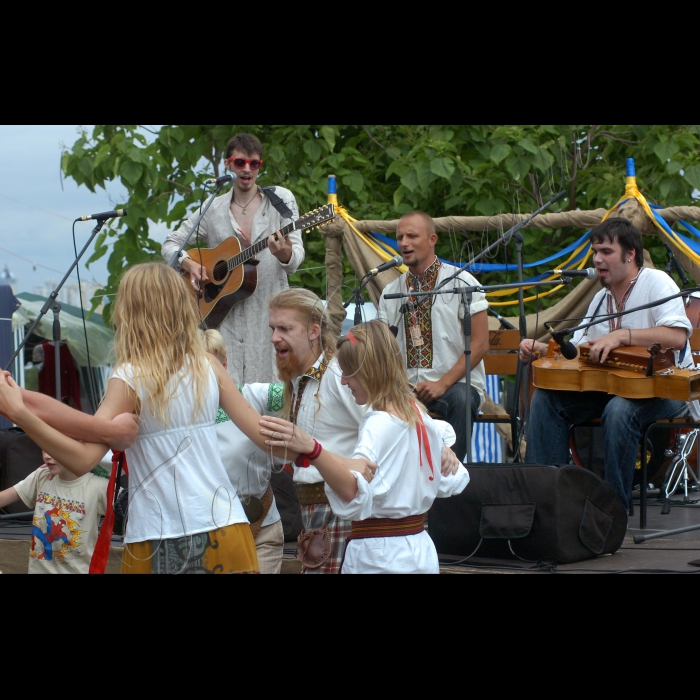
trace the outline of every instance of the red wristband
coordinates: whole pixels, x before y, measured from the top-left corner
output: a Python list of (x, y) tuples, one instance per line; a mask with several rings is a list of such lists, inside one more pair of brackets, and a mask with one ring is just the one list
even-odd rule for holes
[(306, 457), (311, 461), (319, 457), (323, 449), (321, 445), (318, 441), (314, 439), (314, 449)]
[(319, 457), (322, 451), (322, 447), (320, 443), (314, 439), (314, 446), (311, 452), (307, 454), (300, 454), (294, 463), (297, 467), (304, 468), (310, 466), (310, 461), (315, 459)]
[(305, 468), (311, 465), (307, 457), (307, 455), (299, 455), (299, 457), (295, 460), (294, 465), (301, 468)]

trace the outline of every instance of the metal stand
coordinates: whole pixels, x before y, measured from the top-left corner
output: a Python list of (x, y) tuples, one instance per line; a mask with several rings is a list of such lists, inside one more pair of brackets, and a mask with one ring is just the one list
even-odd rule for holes
[(355, 306), (353, 326), (362, 323), (362, 306), (364, 303), (364, 299), (361, 292), (374, 275), (368, 274), (363, 279), (359, 287), (353, 289), (351, 297), (348, 301), (343, 304), (343, 308), (347, 309), (350, 303), (354, 302)]
[[(68, 271), (58, 285), (50, 294), (31, 327), (5, 367), (8, 371), (12, 364), (47, 312), (55, 303), (60, 311), (60, 307), (56, 301), (58, 293), (74, 269), (93, 240), (104, 224), (106, 219), (98, 219), (89, 239), (72, 264)], [(60, 326), (59, 328), (59, 338), (60, 336)], [(77, 222), (82, 219), (76, 219)], [(58, 349), (56, 354), (58, 358)]]
[(700, 429), (696, 428), (685, 435), (679, 435), (677, 439), (677, 444), (683, 443), (677, 456), (673, 463), (670, 473), (664, 483), (663, 488), (663, 504), (661, 514), (669, 514), (671, 506), (670, 501), (670, 496), (676, 491), (682, 479), (684, 492), (683, 503), (686, 504), (692, 503), (688, 496), (688, 474), (690, 474), (696, 485), (700, 485), (700, 482), (695, 474), (688, 464), (687, 457), (690, 453), (696, 441), (699, 430)]
[[(520, 412), (521, 406), (521, 387), (525, 387), (526, 396), (528, 396), (529, 388), (529, 375), (530, 367), (529, 363), (518, 362), (517, 366), (514, 392), (513, 419), (511, 426), (511, 434), (513, 446), (514, 461), (520, 461), (520, 436), (525, 433), (529, 417), (529, 400), (522, 401), (522, 416)], [(523, 285), (523, 258), (522, 249), (523, 241), (522, 234), (518, 231), (512, 236), (516, 243), (516, 248), (518, 268), (518, 281), (520, 285), (518, 289), (519, 319), (520, 342), (527, 337), (527, 323), (524, 306)]]
[(642, 535), (634, 536), (633, 541), (637, 544), (644, 542), (647, 540), (663, 537), (669, 535), (684, 533), (700, 529), (700, 525), (695, 525), (666, 531), (662, 531), (648, 535)]
[(194, 231), (196, 231), (207, 210), (221, 190), (225, 182), (220, 182), (212, 193), (210, 197), (203, 208), (199, 217), (187, 236), (183, 243), (173, 256), (168, 264), (172, 267), (175, 267), (181, 253), (188, 242)]
[(471, 336), (471, 316), (470, 309), (472, 298), (472, 292), (468, 291), (463, 291), (461, 295), (461, 301), (464, 308), (464, 316), (463, 323), (465, 366), (466, 396), (466, 409), (465, 414), (466, 436), (466, 449), (464, 463), (471, 463), (471, 430), (472, 426), (471, 405), (471, 396), (472, 388), (470, 379), (471, 371), (471, 350), (470, 346)]
[[(471, 286), (461, 286), (445, 289), (443, 284), (440, 288), (430, 291), (413, 291), (385, 294), (384, 299), (392, 299), (434, 296), (440, 294), (460, 294), (462, 301), (465, 306), (465, 315), (463, 327), (465, 348), (465, 379), (467, 387), (467, 409), (465, 413), (467, 440), (464, 462), (471, 463), (471, 429), (472, 421), (471, 412), (470, 355), (471, 317), (470, 312), (471, 296), (473, 292), (487, 293), (487, 291), (509, 289), (544, 285), (561, 284), (571, 281), (565, 277), (552, 280), (533, 282), (483, 286), (479, 285)], [(421, 298), (418, 303), (422, 302)]]
[(60, 372), (61, 368), (60, 363), (60, 353), (61, 333), (59, 317), (61, 306), (57, 301), (51, 307), (54, 313), (53, 332), (55, 363), (55, 386), (56, 398), (58, 401), (62, 401), (61, 390), (61, 377)]

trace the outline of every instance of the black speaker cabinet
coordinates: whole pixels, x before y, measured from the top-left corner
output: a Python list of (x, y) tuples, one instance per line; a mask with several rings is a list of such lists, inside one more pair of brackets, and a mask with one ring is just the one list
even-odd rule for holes
[(471, 481), (460, 495), (436, 499), (428, 515), (428, 532), (435, 544), (439, 555), (474, 556), (562, 564), (580, 561), (615, 552), (623, 543), (627, 527), (627, 511), (610, 486), (593, 473), (579, 466), (557, 466), (534, 464), (508, 464), (475, 463), (466, 465)]

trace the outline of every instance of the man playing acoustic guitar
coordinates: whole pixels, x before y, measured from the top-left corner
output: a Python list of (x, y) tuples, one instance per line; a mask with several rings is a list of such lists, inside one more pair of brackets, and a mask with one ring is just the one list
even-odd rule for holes
[[(687, 409), (685, 401), (655, 397), (642, 399), (630, 399), (600, 391), (566, 391), (538, 388), (533, 393), (527, 430), (526, 462), (561, 465), (569, 463), (569, 427), (600, 417), (605, 449), (605, 479), (628, 509), (641, 434), (648, 425), (661, 418), (677, 417)], [(625, 218), (609, 218), (591, 230), (589, 238), (594, 253), (593, 261), (603, 287), (593, 298), (582, 325), (601, 317), (640, 307), (679, 293), (679, 288), (665, 271), (643, 267), (643, 251), (641, 233)], [(663, 349), (673, 348), (676, 366), (682, 368), (693, 367), (693, 361), (688, 341), (692, 328), (681, 297), (578, 330), (572, 338), (573, 345), (590, 344), (589, 360), (604, 364), (610, 352), (622, 346), (649, 346), (658, 342)], [(524, 338), (520, 345), (520, 362), (528, 362), (547, 351), (547, 344)]]
[[(280, 230), (300, 217), (293, 192), (283, 187), (261, 188), (256, 183), (262, 164), (263, 149), (259, 140), (250, 134), (239, 134), (228, 140), (225, 162), (227, 169), (236, 177), (229, 192), (214, 199), (188, 243), (213, 249), (235, 236), (242, 250), (253, 244), (263, 245), (263, 249), (249, 263), (240, 265), (240, 286), (215, 301), (223, 313), (212, 323), (215, 313), (205, 319), (205, 326), (217, 328), (224, 338), (229, 362), (228, 371), (233, 380), (239, 384), (277, 381), (275, 355), (266, 321), (269, 298), (288, 287), (288, 276), (294, 274), (304, 259), (305, 254), (300, 231), (294, 230), (286, 235), (280, 235)], [(202, 264), (202, 259), (195, 249), (181, 252), (180, 265), (183, 273), (188, 274), (194, 292), (204, 300), (211, 298), (211, 287), (207, 287), (213, 271)], [(164, 261), (169, 262), (185, 241), (200, 215), (197, 211), (176, 230), (168, 235), (161, 250)]]

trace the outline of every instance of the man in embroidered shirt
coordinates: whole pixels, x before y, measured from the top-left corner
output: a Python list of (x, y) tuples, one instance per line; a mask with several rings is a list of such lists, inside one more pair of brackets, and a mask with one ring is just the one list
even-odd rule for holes
[[(281, 416), (290, 420), (332, 452), (348, 456), (352, 454), (357, 443), (359, 427), (364, 415), (364, 407), (357, 405), (348, 389), (341, 384), (341, 371), (334, 357), (336, 337), (322, 301), (309, 289), (291, 288), (271, 297), (269, 304), (269, 325), (272, 332), (271, 340), (276, 353), (278, 373), (284, 385), (284, 400)], [(336, 517), (331, 510), (325, 493), (323, 479), (316, 468), (287, 465), (287, 470), (292, 471), (301, 509), (303, 526), (306, 534), (327, 527), (330, 550), (328, 558), (319, 566), (302, 566), (302, 573), (339, 573), (346, 541), (351, 531), (351, 523)]]
[[(460, 294), (429, 295), (409, 298), (414, 308), (403, 315), (399, 309), (407, 299), (386, 299), (385, 294), (412, 291), (431, 291), (458, 272), (458, 268), (441, 262), (434, 253), (438, 238), (432, 218), (424, 212), (414, 211), (401, 216), (396, 235), (398, 248), (409, 271), (385, 287), (379, 305), (377, 317), (398, 328), (396, 338), (405, 357), (409, 380), (415, 384), (416, 393), (430, 412), (441, 415), (454, 428), (457, 438), (452, 448), (460, 460), (464, 460), (467, 449), (466, 409), (469, 393), (472, 422), (484, 400), (485, 378), (483, 359), (489, 348), (487, 305), (484, 293), (472, 292), (470, 307), (470, 387), (466, 383), (465, 342), (463, 323), (465, 308)], [(450, 279), (444, 289), (478, 285), (477, 280), (465, 270), (454, 279)]]
[[(594, 255), (593, 261), (603, 287), (592, 300), (582, 326), (602, 316), (605, 320), (575, 333), (571, 342), (576, 346), (583, 342), (590, 343), (590, 360), (604, 363), (612, 350), (629, 345), (646, 347), (659, 342), (662, 348), (674, 348), (676, 366), (691, 367), (693, 362), (688, 340), (692, 327), (680, 297), (609, 320), (607, 315), (637, 308), (676, 294), (681, 290), (665, 271), (643, 267), (643, 248), (640, 231), (625, 218), (611, 217), (591, 230), (589, 237)], [(527, 439), (526, 462), (559, 465), (569, 463), (569, 430), (571, 425), (600, 417), (605, 449), (605, 481), (609, 483), (624, 505), (628, 507), (641, 434), (656, 419), (676, 417), (687, 409), (686, 402), (664, 398), (630, 399), (603, 392), (581, 392), (538, 389), (532, 394)], [(547, 352), (547, 344), (525, 338), (520, 345), (520, 361), (525, 362)]]
[[(260, 262), (257, 266), (246, 265), (243, 281), (236, 293), (225, 297), (228, 302), (235, 296), (244, 297), (236, 303), (218, 327), (225, 341), (229, 360), (228, 372), (236, 383), (269, 382), (276, 380), (275, 355), (270, 343), (270, 334), (264, 323), (268, 311), (267, 306), (270, 297), (288, 287), (288, 276), (296, 272), (305, 255), (300, 232), (294, 231), (285, 236), (279, 235), (279, 230), (300, 216), (293, 192), (281, 187), (261, 189), (255, 182), (262, 166), (263, 149), (259, 140), (250, 134), (238, 134), (227, 143), (225, 165), (236, 177), (230, 191), (214, 199), (189, 241), (187, 246), (198, 244), (206, 248), (215, 248), (232, 235), (238, 238), (242, 249), (267, 238), (267, 247), (254, 257)], [(167, 236), (160, 252), (168, 264), (187, 238), (201, 213), (197, 211), (177, 229)], [(187, 274), (194, 290), (198, 291), (201, 283), (209, 281), (208, 272), (184, 251), (179, 266)]]
[[(281, 417), (289, 419), (326, 449), (343, 456), (352, 456), (357, 443), (360, 425), (364, 419), (365, 407), (357, 404), (350, 390), (340, 382), (342, 373), (335, 357), (336, 337), (323, 302), (312, 291), (301, 288), (290, 288), (274, 296), (270, 301), (269, 322), (277, 358), (279, 375), (284, 383), (284, 399)], [(302, 573), (339, 573), (346, 541), (351, 532), (351, 522), (337, 517), (329, 505), (322, 476), (315, 466), (301, 466), (305, 462), (300, 458), (294, 466), (287, 465), (288, 470), (292, 470), (301, 508), (303, 527), (302, 537), (320, 530), (319, 536), (325, 537), (324, 528), (328, 531), (328, 557), (320, 563), (307, 559), (308, 565), (302, 566)], [(443, 448), (441, 472), (456, 471), (459, 466), (451, 450)], [(370, 477), (370, 462), (366, 463), (364, 476)]]

